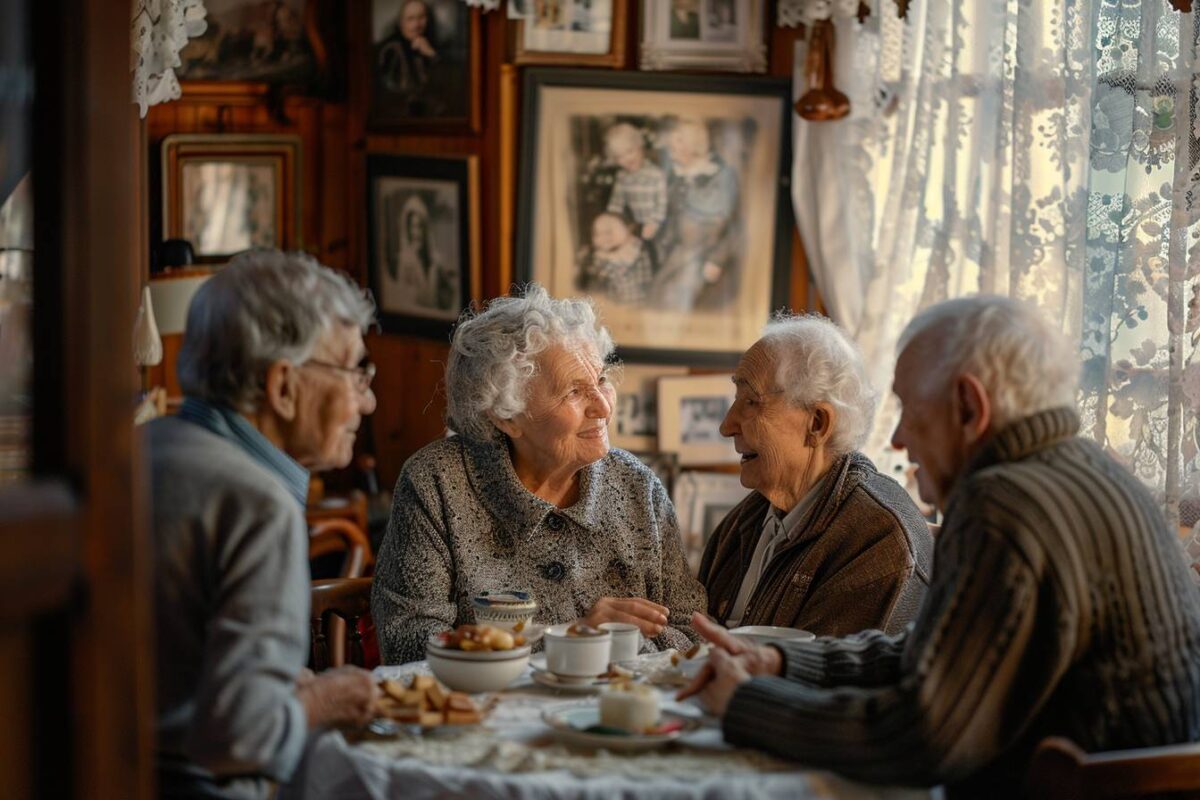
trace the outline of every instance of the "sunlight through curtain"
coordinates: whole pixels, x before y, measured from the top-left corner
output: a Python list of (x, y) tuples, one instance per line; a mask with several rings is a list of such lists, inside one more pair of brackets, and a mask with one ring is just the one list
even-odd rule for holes
[[(1026, 0), (964, 4), (939, 0), (911, 5), (907, 21), (876, 13), (861, 24), (839, 16), (836, 74), (839, 88), (851, 97), (852, 116), (835, 124), (796, 122), (793, 198), (802, 237), (828, 310), (861, 344), (879, 389), (890, 386), (896, 336), (917, 310), (943, 299), (978, 292), (1000, 293), (1036, 302), (1080, 342), (1083, 368), (1080, 401), (1085, 433), (1094, 437), (1157, 492), (1172, 523), (1178, 519), (1182, 500), (1185, 525), (1200, 514), (1200, 425), (1200, 195), (1200, 79), (1195, 75), (1200, 29), (1196, 14), (1179, 14), (1164, 0)], [(881, 405), (868, 453), (903, 480), (903, 458), (886, 447), (899, 410), (890, 394)]]

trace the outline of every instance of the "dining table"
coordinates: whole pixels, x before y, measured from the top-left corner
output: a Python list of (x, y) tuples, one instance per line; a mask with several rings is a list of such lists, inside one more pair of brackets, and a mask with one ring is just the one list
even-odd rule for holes
[[(596, 702), (596, 694), (580, 693), (577, 687), (555, 688), (534, 681), (530, 667), (504, 691), (473, 696), (488, 711), (482, 724), (421, 729), (416, 726), (393, 726), (386, 735), (334, 730), (312, 738), (292, 782), (280, 788), (279, 800), (419, 800), (423, 798), (501, 798), (505, 800), (651, 798), (731, 800), (757, 798), (868, 800), (939, 800), (940, 790), (870, 785), (849, 780), (829, 772), (807, 769), (756, 750), (732, 747), (723, 741), (719, 720), (708, 716), (695, 701), (675, 702), (677, 687), (655, 680), (654, 659), (661, 666), (663, 653), (642, 656), (663, 709), (690, 719), (689, 730), (663, 748), (637, 752), (576, 746), (543, 721), (545, 711)], [(375, 668), (376, 678), (406, 681), (414, 675), (431, 673), (426, 661)]]

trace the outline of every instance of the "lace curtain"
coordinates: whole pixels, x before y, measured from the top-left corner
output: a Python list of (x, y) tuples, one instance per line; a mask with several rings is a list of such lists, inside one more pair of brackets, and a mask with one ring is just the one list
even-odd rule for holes
[(147, 115), (148, 107), (181, 97), (181, 87), (173, 70), (181, 65), (178, 53), (187, 45), (189, 38), (199, 37), (206, 29), (204, 0), (132, 0), (131, 21), (131, 69), (133, 79), (132, 96), (143, 119)]
[[(852, 115), (834, 124), (796, 121), (793, 202), (815, 277), (831, 315), (860, 341), (883, 399), (867, 452), (903, 480), (903, 457), (886, 446), (899, 411), (889, 392), (896, 337), (916, 310), (946, 298), (982, 291), (1016, 296), (1039, 304), (1080, 342), (1083, 375), (1080, 404), (1085, 429), (1159, 494), (1170, 520), (1177, 520), (1181, 498), (1200, 497), (1196, 476), (1200, 463), (1200, 221), (1200, 78), (1196, 77), (1199, 15), (1178, 13), (1164, 0), (1026, 0), (1002, 4), (933, 0), (911, 4), (907, 22), (889, 14), (872, 14), (862, 25), (837, 11), (836, 83), (852, 100)], [(803, 89), (802, 45), (796, 55), (798, 92)]]

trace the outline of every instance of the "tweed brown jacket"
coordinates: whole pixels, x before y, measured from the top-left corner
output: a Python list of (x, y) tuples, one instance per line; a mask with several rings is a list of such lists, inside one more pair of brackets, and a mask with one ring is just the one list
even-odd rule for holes
[[(800, 531), (775, 552), (748, 603), (741, 624), (804, 628), (820, 636), (843, 636), (869, 628), (897, 634), (915, 617), (930, 577), (933, 542), (928, 525), (907, 493), (892, 479), (878, 472), (868, 458), (856, 452), (836, 460), (817, 486), (818, 500), (800, 523)], [(724, 518), (708, 541), (698, 575), (708, 591), (708, 613), (724, 625), (735, 601), (760, 536), (769, 503), (759, 492), (753, 492)]]

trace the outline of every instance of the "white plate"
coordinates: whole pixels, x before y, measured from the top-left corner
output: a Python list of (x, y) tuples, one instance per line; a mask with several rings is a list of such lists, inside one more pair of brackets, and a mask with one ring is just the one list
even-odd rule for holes
[(810, 641), (816, 638), (814, 634), (806, 630), (775, 626), (768, 626), (757, 625), (753, 626), (743, 626), (729, 630), (730, 635), (747, 637), (759, 645), (763, 645), (773, 642), (790, 640), (795, 641)]
[(682, 729), (663, 734), (636, 734), (620, 735), (588, 732), (583, 729), (599, 723), (599, 710), (595, 701), (578, 701), (550, 706), (542, 714), (543, 721), (565, 742), (585, 747), (600, 748), (615, 751), (635, 751), (655, 749), (669, 744), (700, 727), (700, 723), (696, 720), (668, 710), (661, 711), (661, 718), (664, 723), (678, 721), (683, 724)]
[[(561, 676), (549, 671), (546, 666), (546, 657), (544, 652), (531, 656), (529, 663), (532, 680), (538, 684), (566, 692), (581, 693), (589, 693), (598, 691), (608, 686), (614, 679), (598, 676), (593, 678)], [(635, 677), (628, 680), (636, 680)]]

